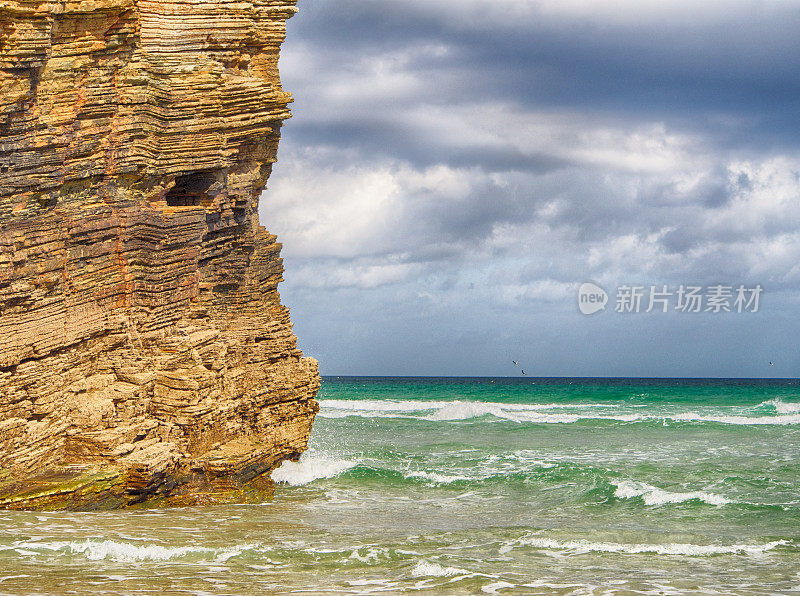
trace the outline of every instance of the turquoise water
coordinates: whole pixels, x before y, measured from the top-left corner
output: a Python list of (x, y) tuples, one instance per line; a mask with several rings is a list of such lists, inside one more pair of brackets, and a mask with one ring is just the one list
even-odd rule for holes
[(0, 593), (168, 593), (183, 594), (340, 593), (695, 594), (776, 594), (800, 591), (800, 381), (589, 379), (471, 379), (325, 378), (319, 397), (321, 405), (309, 450), (297, 464), (286, 463), (272, 475), (279, 484), (274, 499), (264, 505), (82, 514), (0, 512)]

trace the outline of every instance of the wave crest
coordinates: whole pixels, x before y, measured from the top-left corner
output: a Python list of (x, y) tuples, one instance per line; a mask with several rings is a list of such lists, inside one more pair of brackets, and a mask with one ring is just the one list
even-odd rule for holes
[(6, 548), (3, 550), (14, 550), (22, 554), (32, 554), (38, 552), (58, 552), (66, 554), (80, 554), (91, 560), (112, 560), (121, 562), (164, 561), (191, 556), (199, 556), (203, 558), (212, 558), (217, 561), (223, 561), (238, 555), (247, 550), (252, 550), (258, 547), (251, 545), (245, 545), (222, 548), (211, 548), (195, 546), (169, 547), (153, 544), (139, 544), (109, 540), (88, 540), (82, 541), (40, 542), (22, 542)]
[(356, 466), (357, 462), (316, 453), (312, 449), (303, 454), (298, 462), (285, 461), (271, 473), (271, 477), (273, 481), (294, 486), (304, 485), (319, 479), (333, 478)]
[(530, 547), (538, 549), (565, 551), (572, 551), (578, 553), (598, 552), (628, 554), (649, 554), (691, 556), (706, 556), (726, 554), (744, 554), (755, 555), (764, 553), (789, 543), (785, 540), (779, 540), (759, 545), (738, 544), (728, 545), (703, 545), (672, 543), (660, 544), (628, 544), (601, 542), (595, 542), (583, 540), (558, 541), (553, 539), (541, 537), (527, 537), (506, 544), (500, 548), (500, 553), (505, 554), (516, 548), (523, 547)]
[(448, 484), (461, 481), (469, 481), (474, 479), (467, 476), (459, 475), (452, 475), (442, 474), (435, 472), (415, 471), (404, 474), (404, 477), (408, 479), (421, 479), (436, 484)]
[[(519, 423), (550, 424), (570, 424), (582, 421), (612, 421), (628, 423), (713, 423), (748, 426), (759, 425), (791, 425), (800, 424), (800, 403), (789, 403), (778, 400), (771, 400), (760, 405), (762, 415), (744, 415), (739, 411), (732, 413), (713, 411), (706, 413), (690, 411), (644, 413), (639, 409), (632, 413), (625, 408), (641, 408), (641, 404), (556, 404), (526, 404), (459, 400), (445, 401), (396, 400), (320, 400), (321, 409), (317, 416), (324, 418), (360, 417), (372, 419), (381, 418), (400, 418), (438, 422), (455, 422), (487, 417)], [(763, 411), (764, 407), (773, 408), (776, 414), (770, 415)]]
[(774, 408), (777, 413), (782, 414), (796, 414), (800, 413), (800, 403), (794, 402), (783, 402), (780, 398), (776, 398), (761, 403), (758, 407), (769, 407)]
[(630, 499), (641, 497), (645, 505), (652, 506), (681, 503), (694, 500), (698, 500), (710, 505), (721, 506), (734, 502), (729, 499), (713, 493), (702, 491), (680, 492), (672, 492), (664, 490), (646, 483), (625, 480), (611, 483), (617, 487), (614, 493), (615, 498)]
[(463, 569), (452, 567), (444, 567), (438, 563), (430, 562), (422, 560), (417, 563), (415, 567), (411, 571), (411, 575), (414, 577), (422, 577), (426, 576), (435, 577), (449, 577), (459, 575), (472, 575), (471, 572)]

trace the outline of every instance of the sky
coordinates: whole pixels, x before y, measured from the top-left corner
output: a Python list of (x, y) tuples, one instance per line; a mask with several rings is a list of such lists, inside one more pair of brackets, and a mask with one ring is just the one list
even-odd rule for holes
[[(299, 0), (280, 58), (282, 85), (294, 95), (293, 118), (285, 123), (276, 165), (259, 205), (260, 222), (282, 242), (286, 272), (280, 290), (305, 354), (318, 358), (323, 375), (516, 376), (605, 376), (800, 377), (800, 370), (800, 94), (800, 2), (764, 1), (438, 0)], [(608, 295), (604, 309), (583, 315), (578, 290), (587, 281)], [(689, 305), (680, 289), (700, 297)]]

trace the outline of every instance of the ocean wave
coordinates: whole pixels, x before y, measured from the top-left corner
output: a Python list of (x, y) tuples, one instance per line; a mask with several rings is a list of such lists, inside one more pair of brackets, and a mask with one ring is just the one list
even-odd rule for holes
[(434, 413), (425, 417), (426, 420), (437, 421), (451, 421), (466, 420), (488, 416), (520, 423), (550, 423), (569, 424), (584, 420), (598, 419), (630, 422), (642, 419), (639, 414), (621, 414), (613, 415), (591, 414), (561, 413), (551, 413), (541, 412), (547, 407), (543, 406), (528, 407), (520, 404), (507, 404), (476, 402), (452, 402), (439, 409)]
[(488, 594), (497, 594), (499, 590), (511, 588), (515, 587), (515, 584), (510, 583), (503, 581), (499, 581), (486, 585), (481, 588), (481, 591)]
[(85, 540), (57, 541), (28, 540), (0, 546), (0, 551), (13, 552), (24, 557), (51, 559), (55, 556), (79, 555), (88, 560), (99, 561), (105, 560), (125, 563), (142, 562), (186, 561), (222, 564), (233, 558), (241, 556), (252, 560), (256, 558), (274, 565), (282, 564), (264, 557), (296, 557), (299, 553), (317, 559), (321, 557), (334, 558), (340, 561), (374, 564), (392, 560), (402, 560), (419, 557), (420, 552), (372, 545), (344, 546), (340, 548), (323, 548), (298, 541), (280, 541), (271, 544), (257, 543), (245, 543), (219, 547), (189, 546), (170, 546), (132, 542), (121, 540), (99, 539), (90, 538)]
[(440, 408), (434, 413), (425, 417), (426, 420), (439, 421), (446, 421), (463, 420), (481, 417), (487, 415), (492, 415), (499, 418), (505, 418), (506, 416), (502, 407), (496, 404), (477, 402), (452, 402)]
[(694, 412), (690, 412), (672, 415), (664, 419), (679, 422), (711, 422), (724, 424), (750, 426), (769, 425), (787, 425), (800, 424), (800, 414), (796, 414), (772, 416), (752, 416), (730, 415), (704, 415)]
[(598, 415), (580, 414), (550, 414), (538, 413), (517, 413), (505, 416), (506, 419), (516, 422), (521, 423), (560, 424), (569, 424), (585, 420), (599, 420), (623, 422), (636, 422), (646, 419), (642, 416), (637, 414)]
[(318, 454), (312, 449), (303, 454), (298, 462), (285, 461), (271, 473), (271, 477), (273, 481), (294, 486), (305, 485), (315, 480), (331, 478), (335, 477), (359, 465), (355, 461), (337, 458), (326, 454)]
[(452, 567), (445, 567), (437, 563), (420, 560), (411, 571), (411, 575), (414, 577), (449, 577), (461, 575), (469, 576), (474, 574), (472, 572), (460, 568)]
[(419, 412), (440, 409), (453, 401), (431, 401), (409, 400), (352, 400), (324, 399), (319, 401), (321, 413), (331, 410), (339, 410), (347, 412), (359, 413), (365, 411), (388, 412)]
[(325, 418), (343, 418), (352, 416), (370, 418), (408, 418), (438, 422), (462, 421), (489, 416), (499, 419), (522, 423), (573, 423), (583, 419), (599, 419), (629, 422), (640, 420), (642, 416), (638, 414), (617, 414), (548, 412), (547, 410), (558, 410), (586, 408), (592, 410), (600, 408), (617, 409), (622, 405), (598, 404), (526, 404), (468, 401), (456, 400), (452, 401), (376, 400), (321, 400), (319, 416)]
[(612, 482), (616, 487), (614, 496), (621, 499), (628, 499), (641, 498), (647, 506), (658, 506), (666, 504), (674, 504), (697, 500), (701, 501), (710, 505), (720, 506), (735, 502), (722, 496), (713, 493), (702, 491), (680, 492), (672, 492), (664, 490), (646, 483), (627, 480)]
[(626, 412), (624, 408), (641, 408), (637, 404), (528, 404), (470, 401), (460, 400), (446, 401), (390, 400), (320, 400), (321, 409), (318, 415), (323, 418), (343, 418), (351, 416), (369, 418), (402, 418), (435, 422), (454, 422), (472, 420), (488, 417), (519, 423), (546, 424), (571, 424), (583, 421), (608, 421), (628, 423), (713, 423), (750, 426), (755, 425), (789, 425), (800, 424), (800, 404), (781, 402), (777, 400), (764, 401), (760, 406), (773, 408), (777, 415), (761, 415), (753, 416), (715, 412), (705, 413), (693, 411), (672, 413), (663, 411), (648, 414), (639, 409), (635, 412)]
[(468, 470), (456, 469), (452, 471), (407, 470), (403, 474), (403, 478), (411, 480), (420, 480), (430, 484), (475, 483), (514, 481), (526, 482), (533, 478), (541, 477), (548, 470), (556, 468), (559, 464), (537, 459), (528, 451), (519, 450), (502, 456), (496, 455), (490, 455), (477, 462), (473, 462)]
[(783, 545), (788, 545), (788, 540), (778, 540), (759, 545), (744, 544), (722, 545), (704, 545), (672, 543), (660, 544), (627, 544), (578, 540), (561, 541), (542, 537), (526, 537), (511, 542), (501, 546), (499, 550), (500, 554), (506, 554), (516, 548), (522, 547), (571, 552), (575, 554), (594, 552), (629, 554), (648, 554), (690, 556), (706, 556), (726, 554), (740, 554), (753, 555), (762, 554)]
[(537, 451), (523, 450), (518, 450), (505, 456), (505, 459), (520, 462), (524, 467), (524, 469), (536, 468), (547, 469), (554, 468), (560, 464), (550, 461), (545, 461), (537, 458), (541, 454)]
[[(382, 400), (320, 400), (320, 411), (317, 415), (323, 418), (363, 417), (368, 418), (408, 418), (435, 421), (455, 421), (490, 416), (516, 422), (574, 422), (581, 419), (582, 415), (546, 413), (550, 410), (612, 408), (623, 407), (606, 404), (522, 404), (457, 400), (449, 401)], [(632, 419), (636, 416), (624, 416), (619, 419)]]
[(760, 403), (758, 407), (768, 407), (773, 409), (780, 414), (795, 414), (800, 413), (800, 403), (794, 402), (784, 402), (779, 398), (770, 400)]
[(22, 555), (33, 555), (45, 553), (80, 554), (91, 560), (111, 560), (122, 562), (164, 561), (191, 556), (196, 556), (221, 562), (238, 555), (247, 550), (252, 550), (259, 547), (252, 545), (245, 545), (221, 548), (213, 548), (193, 546), (171, 547), (154, 544), (139, 544), (109, 540), (87, 540), (81, 541), (27, 541), (4, 547), (3, 550), (13, 550)]
[(441, 474), (436, 472), (414, 471), (403, 474), (406, 479), (421, 479), (436, 484), (449, 484), (455, 482), (476, 480), (467, 476), (459, 475), (453, 475)]
[[(432, 487), (454, 485), (483, 485), (487, 483), (525, 483), (549, 473), (551, 469), (556, 468), (559, 464), (510, 455), (502, 459), (491, 456), (484, 461), (468, 470), (457, 468), (449, 470), (404, 469), (374, 461), (357, 461), (335, 457), (325, 454), (314, 453), (303, 455), (299, 463), (285, 462), (273, 472), (272, 477), (274, 481), (295, 486), (308, 484), (315, 481), (338, 477), (345, 477), (351, 480), (379, 482), (394, 485), (406, 483), (418, 485), (423, 484)], [(489, 462), (494, 462), (495, 467)]]
[[(416, 412), (441, 409), (453, 404), (482, 404), (501, 407), (507, 410), (538, 410), (596, 408), (613, 408), (626, 407), (628, 404), (578, 403), (516, 403), (473, 401), (460, 399), (443, 401), (407, 400), (387, 399), (383, 400), (367, 399), (362, 400), (354, 399), (319, 399), (321, 409), (326, 410), (330, 409), (348, 411)], [(631, 405), (640, 409), (643, 405)]]

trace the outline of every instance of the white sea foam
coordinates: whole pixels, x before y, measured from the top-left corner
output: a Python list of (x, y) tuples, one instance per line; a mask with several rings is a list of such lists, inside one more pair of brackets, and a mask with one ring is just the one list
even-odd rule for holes
[(430, 576), (435, 577), (447, 577), (459, 575), (471, 575), (471, 572), (463, 569), (452, 567), (444, 567), (434, 562), (429, 562), (421, 559), (411, 571), (411, 575), (414, 577)]
[(284, 483), (294, 486), (304, 485), (319, 479), (332, 478), (356, 466), (357, 462), (317, 453), (312, 449), (303, 454), (298, 462), (285, 461), (276, 469), (272, 472), (271, 477), (275, 482)]
[(617, 486), (614, 497), (630, 499), (641, 497), (645, 504), (649, 506), (658, 506), (670, 503), (680, 503), (693, 500), (699, 500), (711, 505), (720, 506), (734, 502), (729, 499), (713, 493), (702, 491), (680, 492), (669, 492), (646, 483), (625, 480), (613, 483)]
[(603, 408), (614, 409), (622, 406), (602, 404), (526, 404), (466, 401), (460, 400), (444, 401), (392, 400), (321, 400), (319, 416), (329, 418), (342, 418), (352, 416), (372, 418), (414, 418), (435, 421), (455, 421), (481, 417), (488, 415), (516, 422), (571, 423), (584, 418), (612, 419), (626, 421), (639, 420), (639, 415), (620, 415), (547, 413), (551, 410), (578, 409), (584, 408), (591, 409)]
[(455, 417), (456, 410), (450, 410), (446, 416), (435, 414), (426, 418), (432, 420), (455, 420), (471, 418), (489, 414), (498, 418), (520, 423), (555, 424), (571, 424), (583, 420), (605, 420), (627, 422), (633, 422), (644, 420), (643, 416), (636, 414), (622, 414), (608, 415), (588, 413), (549, 413), (540, 411), (536, 409), (527, 410), (520, 408), (509, 409), (499, 404), (487, 404), (501, 407), (495, 408), (477, 408), (461, 410), (463, 417)]
[(472, 478), (461, 475), (447, 475), (434, 472), (418, 471), (405, 473), (403, 477), (410, 479), (420, 479), (439, 484), (446, 484), (459, 481), (470, 480)]
[(353, 560), (369, 564), (377, 564), (380, 560), (385, 560), (391, 557), (391, 550), (383, 547), (366, 546), (364, 547), (360, 547), (352, 551), (348, 558), (349, 560)]
[(551, 405), (523, 404), (508, 404), (489, 402), (475, 402), (455, 401), (446, 404), (435, 412), (426, 416), (425, 420), (438, 421), (449, 421), (466, 420), (489, 415), (514, 422), (547, 423), (556, 423), (567, 424), (576, 422), (582, 419), (597, 419), (616, 420), (629, 422), (641, 419), (640, 415), (630, 415), (620, 414), (616, 415), (565, 413), (549, 413), (541, 410), (547, 410)]
[(778, 398), (770, 400), (761, 403), (759, 407), (772, 407), (780, 414), (795, 414), (800, 413), (800, 403), (794, 402), (785, 402)]
[(426, 417), (427, 420), (440, 421), (463, 420), (479, 417), (489, 414), (502, 418), (505, 417), (505, 413), (499, 404), (475, 402), (464, 402), (456, 401), (448, 404), (440, 408), (433, 414)]
[(320, 400), (320, 413), (332, 410), (338, 410), (356, 413), (365, 411), (388, 412), (418, 412), (435, 410), (454, 402), (444, 401), (397, 400)]
[(785, 425), (800, 424), (800, 414), (795, 414), (772, 416), (752, 416), (730, 415), (704, 415), (692, 412), (673, 415), (666, 418), (679, 421), (714, 422), (727, 424), (751, 426), (754, 425)]
[(586, 414), (552, 414), (533, 412), (535, 413), (522, 412), (506, 417), (510, 420), (518, 422), (569, 424), (583, 420), (604, 420), (626, 422), (634, 422), (643, 420), (646, 418), (637, 414), (594, 415)]
[(481, 588), (481, 591), (488, 594), (497, 594), (499, 590), (515, 587), (515, 584), (510, 583), (503, 581), (498, 581), (486, 585)]
[(372, 580), (364, 579), (362, 580), (347, 580), (347, 584), (354, 587), (363, 587), (376, 586), (381, 587), (390, 588), (397, 583), (386, 580)]
[(610, 404), (590, 403), (586, 404), (574, 403), (550, 403), (544, 404), (530, 403), (477, 402), (461, 400), (435, 401), (411, 400), (368, 400), (324, 399), (319, 401), (321, 410), (338, 410), (358, 412), (367, 410), (372, 411), (397, 412), (416, 412), (441, 409), (453, 404), (477, 404), (491, 406), (497, 406), (507, 410), (548, 410), (555, 409), (612, 408), (624, 407), (624, 404)]
[(506, 457), (520, 462), (527, 467), (537, 467), (545, 469), (556, 467), (556, 463), (546, 461), (536, 458), (541, 453), (527, 450), (518, 450)]
[(41, 542), (31, 541), (19, 543), (11, 547), (20, 554), (35, 555), (44, 552), (61, 552), (67, 554), (80, 554), (91, 560), (112, 560), (122, 562), (155, 561), (164, 561), (194, 555), (200, 555), (223, 561), (240, 554), (245, 550), (252, 550), (255, 546), (249, 545), (221, 548), (217, 549), (197, 546), (169, 547), (153, 544), (139, 544), (109, 540), (87, 540), (83, 541)]
[(592, 552), (598, 552), (628, 554), (647, 554), (697, 556), (705, 556), (725, 554), (742, 554), (755, 555), (764, 553), (787, 543), (784, 539), (759, 545), (738, 544), (728, 545), (702, 545), (673, 543), (661, 544), (626, 544), (602, 542), (595, 542), (583, 540), (562, 541), (541, 537), (528, 537), (514, 541), (503, 546), (499, 549), (501, 554), (505, 554), (519, 547), (529, 547), (541, 549), (564, 551), (571, 551), (577, 554)]
[(773, 407), (778, 415), (749, 416), (738, 414), (727, 414), (716, 411), (710, 413), (696, 412), (657, 413), (647, 414), (645, 410), (638, 409), (636, 413), (626, 412), (625, 408), (641, 408), (642, 404), (528, 404), (466, 401), (462, 400), (443, 401), (393, 400), (322, 400), (319, 416), (327, 418), (342, 418), (352, 416), (371, 418), (407, 418), (439, 422), (454, 422), (487, 416), (520, 423), (569, 424), (584, 420), (603, 420), (625, 422), (660, 421), (666, 424), (670, 422), (712, 422), (736, 425), (787, 425), (800, 424), (800, 403), (788, 403), (777, 400), (771, 400), (760, 405)]

